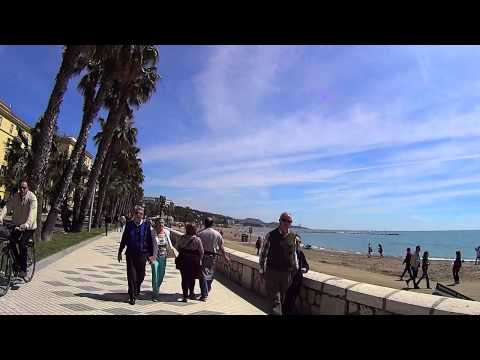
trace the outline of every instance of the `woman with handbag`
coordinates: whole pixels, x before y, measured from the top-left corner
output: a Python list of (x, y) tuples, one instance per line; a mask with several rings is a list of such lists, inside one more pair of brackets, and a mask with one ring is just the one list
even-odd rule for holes
[(182, 283), (181, 281), (183, 296), (182, 302), (187, 302), (187, 298), (195, 300), (194, 288), (195, 284), (195, 279), (199, 278), (201, 269), (201, 262), (204, 252), (201, 240), (196, 234), (197, 230), (196, 226), (192, 224), (186, 224), (186, 234), (177, 241), (175, 246), (179, 253), (179, 254), (175, 261), (177, 269), (179, 269), (181, 273)]

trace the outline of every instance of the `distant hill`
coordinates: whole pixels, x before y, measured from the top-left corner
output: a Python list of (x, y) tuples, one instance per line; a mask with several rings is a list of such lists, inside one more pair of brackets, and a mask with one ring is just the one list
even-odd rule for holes
[(238, 219), (238, 223), (244, 226), (257, 226), (262, 227), (267, 225), (261, 220), (253, 218), (245, 218), (247, 219), (239, 220)]

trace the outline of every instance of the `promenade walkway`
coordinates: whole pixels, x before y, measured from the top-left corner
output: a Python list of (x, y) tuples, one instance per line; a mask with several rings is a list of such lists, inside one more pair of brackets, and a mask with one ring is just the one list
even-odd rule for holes
[[(32, 282), (20, 285), (17, 290), (10, 290), (6, 296), (0, 298), (0, 315), (11, 314), (79, 315), (90, 315), (94, 314), (107, 315), (111, 314), (116, 315), (261, 315), (266, 313), (252, 304), (261, 304), (262, 300), (225, 281), (214, 281), (211, 293), (207, 302), (194, 301), (190, 300), (186, 303), (180, 302), (181, 294), (181, 283), (179, 271), (175, 267), (173, 259), (168, 259), (165, 278), (160, 290), (160, 302), (151, 302), (151, 276), (150, 267), (147, 263), (147, 275), (142, 287), (142, 294), (133, 307), (128, 302), (125, 256), (121, 264), (116, 259), (121, 232), (111, 232), (108, 237), (100, 236), (54, 262), (43, 266), (38, 270)], [(199, 294), (198, 281), (195, 290)]]

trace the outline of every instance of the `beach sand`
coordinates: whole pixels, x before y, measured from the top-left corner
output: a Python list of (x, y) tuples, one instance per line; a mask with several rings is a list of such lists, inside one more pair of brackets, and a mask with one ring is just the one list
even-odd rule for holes
[[(437, 281), (444, 285), (450, 285), (455, 290), (473, 299), (480, 301), (480, 265), (476, 266), (470, 262), (463, 263), (460, 273), (460, 284), (453, 286), (453, 280), (451, 268), (452, 261), (430, 261), (429, 275), (431, 289), (426, 289), (425, 279), (420, 284), (421, 289), (413, 289), (412, 282), (408, 289), (405, 282), (398, 280), (404, 268), (402, 264), (403, 258), (387, 256), (382, 258), (377, 255), (369, 258), (365, 255), (331, 250), (304, 249), (311, 270), (352, 280), (362, 282), (399, 289), (403, 289), (415, 292), (432, 293)], [(252, 227), (253, 232), (250, 243), (244, 243), (240, 242), (242, 232), (248, 234), (248, 227), (235, 226), (228, 228), (216, 228), (223, 231), (226, 247), (256, 255), (255, 240), (270, 229)], [(420, 268), (418, 277), (422, 273)]]

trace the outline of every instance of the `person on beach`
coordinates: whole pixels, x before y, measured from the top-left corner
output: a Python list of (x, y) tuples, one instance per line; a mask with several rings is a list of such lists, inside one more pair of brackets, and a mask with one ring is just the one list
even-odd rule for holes
[(197, 229), (195, 225), (191, 223), (187, 223), (185, 227), (186, 231), (186, 234), (176, 241), (175, 247), (179, 252), (176, 262), (177, 267), (180, 271), (181, 275), (181, 283), (183, 295), (182, 302), (188, 302), (187, 298), (194, 300), (196, 299), (194, 292), (195, 280), (200, 277), (202, 260), (204, 253), (202, 242), (200, 238), (196, 235)]
[(292, 282), (285, 295), (285, 300), (282, 307), (282, 314), (287, 315), (291, 315), (295, 314), (295, 303), (298, 296), (300, 292), (301, 284), (302, 286), (303, 275), (309, 271), (309, 265), (303, 252), (300, 245), (302, 240), (298, 240), (296, 247), (296, 253), (298, 261), (298, 270), (294, 272)]
[(292, 217), (288, 212), (283, 212), (279, 218), (279, 226), (275, 229), (266, 234), (259, 256), (260, 274), (264, 275), (267, 294), (270, 302), (269, 314), (277, 314), (276, 310), (279, 306), (281, 311), (281, 306), (285, 299), (285, 295), (290, 283), (292, 273), (298, 269), (298, 261), (296, 255), (296, 242), (300, 239), (298, 235), (290, 231), (290, 227), (292, 223)]
[(214, 222), (211, 217), (207, 217), (204, 221), (205, 228), (197, 233), (197, 235), (201, 240), (204, 252), (202, 261), (201, 274), (199, 281), (200, 285), (201, 293), (200, 301), (206, 301), (208, 297), (214, 277), (217, 256), (218, 256), (220, 252), (227, 262), (231, 260), (225, 252), (223, 245), (224, 241), (221, 233), (212, 228)]
[[(404, 276), (407, 271), (411, 279), (412, 278), (413, 278), (411, 270), (411, 249), (409, 248), (407, 248), (405, 258), (402, 264), (405, 264), (405, 267), (403, 272), (401, 276), (400, 277), (400, 281), (402, 281)], [(408, 286), (408, 283), (407, 284)]]
[(460, 251), (456, 251), (456, 258), (453, 264), (452, 271), (455, 284), (459, 284), (459, 272), (462, 265), (462, 262), (461, 255)]
[(480, 246), (479, 246), (475, 248), (476, 253), (476, 257), (475, 264), (476, 266), (479, 259), (480, 261)]
[(383, 248), (381, 244), (379, 244), (378, 247), (378, 251), (380, 255), (380, 257), (383, 257)]
[(426, 280), (428, 290), (429, 288), (430, 290), (429, 278), (428, 274), (429, 260), (428, 258), (429, 254), (427, 251), (425, 251), (422, 258), (422, 266), (421, 264), (422, 270), (422, 275), (418, 281), (415, 285), (415, 289), (419, 289), (419, 286), (418, 286), (422, 279), (425, 278)]
[(167, 249), (169, 248), (173, 250), (173, 248), (170, 237), (170, 231), (164, 228), (164, 220), (160, 218), (159, 222), (154, 225), (153, 231), (156, 242), (158, 248), (156, 260), (151, 263), (152, 277), (152, 293), (153, 291), (152, 301), (156, 302), (158, 301), (159, 289), (163, 281), (165, 273), (167, 256)]
[(122, 262), (122, 252), (126, 246), (127, 279), (128, 283), (129, 304), (134, 306), (136, 298), (140, 293), (141, 287), (145, 277), (145, 269), (147, 260), (151, 264), (157, 256), (157, 244), (151, 230), (150, 222), (144, 220), (144, 207), (137, 205), (134, 209), (134, 219), (126, 223), (125, 231), (123, 233), (118, 253), (118, 261)]
[(371, 246), (371, 243), (369, 243), (368, 246), (368, 257), (371, 257), (371, 252), (372, 254), (373, 250)]
[(420, 265), (421, 260), (420, 259), (420, 254), (421, 246), (417, 245), (414, 253), (412, 254), (410, 264), (411, 262), (411, 265), (412, 275), (410, 279), (406, 280), (408, 286), (410, 280), (412, 280), (414, 284), (418, 274), (418, 272)]
[(259, 253), (262, 243), (262, 241), (260, 235), (257, 239), (255, 246), (257, 250), (257, 253), (255, 254), (259, 255)]

